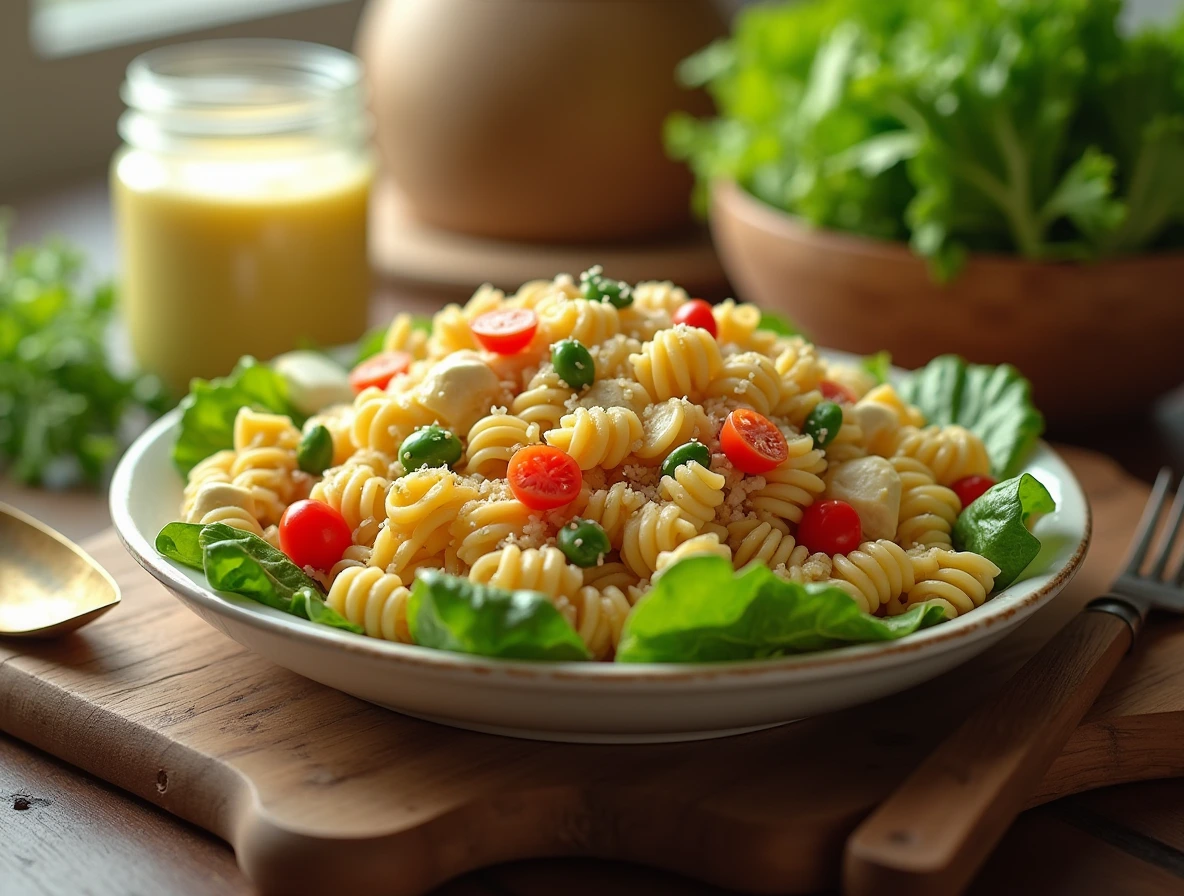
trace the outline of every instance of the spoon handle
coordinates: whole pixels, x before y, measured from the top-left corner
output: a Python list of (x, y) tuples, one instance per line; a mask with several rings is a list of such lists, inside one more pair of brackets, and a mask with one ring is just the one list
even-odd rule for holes
[(1085, 611), (1077, 616), (937, 748), (849, 838), (844, 857), (843, 875), (845, 896), (936, 896), (961, 892), (1018, 814), (1132, 643), (1132, 629), (1125, 620), (1108, 612)]

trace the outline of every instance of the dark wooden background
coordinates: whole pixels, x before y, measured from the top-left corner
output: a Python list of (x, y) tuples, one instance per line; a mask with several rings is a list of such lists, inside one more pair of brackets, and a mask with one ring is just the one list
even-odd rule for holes
[[(12, 738), (0, 734), (0, 896), (47, 894), (178, 894), (182, 896), (252, 893), (227, 846), (206, 833)], [(1123, 786), (1066, 799), (1026, 813), (1019, 819), (972, 889), (977, 894), (1096, 896), (1184, 893), (1184, 780)], [(606, 893), (699, 896), (726, 892), (666, 873), (608, 862), (567, 859), (515, 863), (473, 873), (438, 890), (436, 896), (602, 896)], [(99, 277), (114, 273), (115, 251), (105, 188), (101, 182), (86, 182), (52, 193), (17, 200), (16, 243), (59, 232), (86, 250)], [(1184, 471), (1184, 395), (1161, 402), (1153, 411), (1122, 426), (1089, 422), (1076, 431), (1053, 432), (1053, 437), (1110, 454), (1136, 475), (1149, 480), (1164, 462)], [(43, 493), (0, 479), (0, 499), (23, 508), (78, 540), (109, 526), (105, 497), (91, 492)], [(374, 318), (387, 319), (394, 307), (428, 308), (439, 299), (386, 286), (379, 289)]]

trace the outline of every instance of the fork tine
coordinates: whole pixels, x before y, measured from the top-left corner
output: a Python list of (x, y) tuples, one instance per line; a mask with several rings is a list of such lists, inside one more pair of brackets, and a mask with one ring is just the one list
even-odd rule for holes
[(1162, 512), (1172, 474), (1170, 468), (1164, 467), (1159, 472), (1137, 528), (1125, 572), (1126, 574), (1137, 575), (1142, 564), (1153, 541), (1157, 522)]
[(1165, 570), (1180, 532), (1182, 519), (1184, 515), (1184, 479), (1182, 479), (1176, 491), (1175, 495), (1161, 541), (1159, 550), (1150, 573), (1151, 577), (1157, 580), (1163, 580)]

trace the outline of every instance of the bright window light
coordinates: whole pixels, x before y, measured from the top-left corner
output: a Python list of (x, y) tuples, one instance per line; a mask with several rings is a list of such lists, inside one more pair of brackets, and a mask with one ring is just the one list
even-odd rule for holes
[(31, 35), (33, 46), (40, 55), (51, 58), (74, 55), (106, 48), (151, 40), (234, 22), (256, 19), (307, 8), (349, 2), (349, 0), (33, 0)]

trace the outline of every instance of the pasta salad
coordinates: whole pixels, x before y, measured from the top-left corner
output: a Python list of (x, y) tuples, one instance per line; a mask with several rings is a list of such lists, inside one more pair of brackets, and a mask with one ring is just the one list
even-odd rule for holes
[(485, 285), (464, 305), (448, 305), (428, 321), (400, 313), (351, 372), (312, 352), (291, 353), (265, 366), (246, 359), (223, 380), (196, 381), (186, 402), (173, 458), (186, 477), (180, 514), (156, 539), (160, 553), (204, 572), (211, 586), (326, 625), (391, 641), (506, 658), (675, 662), (751, 659), (904, 636), (976, 608), (1020, 575), (1040, 548), (1029, 524), (1054, 506), (1047, 489), (1020, 467), (1043, 427), (1026, 382), (1013, 368), (970, 365), (949, 355), (895, 383), (881, 355), (854, 365), (832, 363), (782, 320), (732, 300), (712, 306), (668, 282), (623, 283), (593, 270), (527, 283), (512, 295)]

